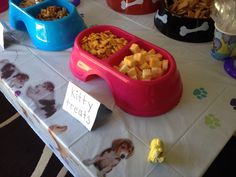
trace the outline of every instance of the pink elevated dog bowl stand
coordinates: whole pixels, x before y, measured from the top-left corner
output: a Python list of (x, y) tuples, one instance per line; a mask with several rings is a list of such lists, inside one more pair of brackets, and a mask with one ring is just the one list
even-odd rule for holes
[[(159, 115), (167, 112), (177, 105), (182, 95), (182, 83), (180, 75), (177, 69), (175, 60), (167, 51), (157, 46), (135, 36), (121, 29), (114, 26), (100, 25), (83, 30), (76, 38), (70, 60), (70, 67), (73, 74), (80, 80), (85, 81), (94, 77), (90, 77), (96, 75), (104, 79), (110, 87), (116, 103), (120, 108), (129, 113), (138, 116), (143, 116), (147, 117)], [(162, 54), (169, 62), (169, 67), (167, 72), (159, 78), (148, 81), (134, 80), (116, 70), (113, 66), (118, 64), (122, 61), (124, 57), (131, 54), (129, 48), (132, 43), (136, 43), (142, 48), (146, 50), (154, 49), (156, 51)], [(91, 32), (96, 33), (105, 31), (110, 30), (114, 34), (127, 40), (128, 44), (111, 56), (105, 59), (100, 59), (87, 52), (81, 48), (81, 41), (84, 36), (88, 36)]]

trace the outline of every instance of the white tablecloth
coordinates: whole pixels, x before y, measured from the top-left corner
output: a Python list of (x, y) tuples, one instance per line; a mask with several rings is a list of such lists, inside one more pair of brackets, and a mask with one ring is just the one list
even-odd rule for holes
[[(96, 78), (87, 82), (82, 82), (72, 75), (68, 65), (71, 52), (71, 48), (64, 51), (52, 52), (41, 51), (34, 48), (27, 34), (20, 34), (21, 44), (11, 45), (4, 50), (0, 52), (0, 62), (6, 59), (22, 72), (28, 75), (29, 79), (22, 88), (14, 88), (5, 80), (1, 80), (0, 89), (45, 143), (50, 146), (53, 151), (74, 176), (86, 177), (91, 176), (97, 176), (98, 172), (94, 165), (86, 166), (82, 161), (94, 158), (104, 150), (111, 147), (113, 140), (120, 139), (130, 139), (134, 146), (134, 153), (129, 158), (122, 160), (108, 173), (107, 177), (193, 177), (201, 176), (209, 166), (236, 130), (236, 111), (230, 103), (232, 99), (236, 99), (236, 81), (226, 74), (223, 67), (223, 62), (214, 60), (210, 55), (211, 43), (187, 43), (174, 40), (163, 35), (154, 27), (153, 20), (155, 13), (147, 15), (136, 16), (119, 14), (108, 7), (104, 0), (88, 0), (82, 2), (77, 8), (83, 15), (84, 20), (88, 26), (99, 24), (105, 24), (114, 25), (165, 49), (171, 53), (174, 57), (183, 82), (183, 95), (178, 105), (166, 114), (148, 119), (131, 115), (125, 112), (115, 105), (110, 89), (104, 80)], [(94, 130), (90, 132), (78, 121), (62, 109), (67, 86), (69, 81), (74, 83), (112, 110), (111, 114), (106, 112)], [(45, 82), (51, 82), (54, 86), (54, 95), (56, 102), (56, 112), (47, 118), (40, 117), (36, 110), (37, 106), (31, 98), (27, 96), (27, 90)], [(164, 143), (165, 162), (160, 164), (152, 164), (147, 162), (150, 141), (156, 137), (160, 138)], [(0, 19), (8, 23), (8, 11), (0, 14)], [(54, 133), (48, 133), (51, 127)]]

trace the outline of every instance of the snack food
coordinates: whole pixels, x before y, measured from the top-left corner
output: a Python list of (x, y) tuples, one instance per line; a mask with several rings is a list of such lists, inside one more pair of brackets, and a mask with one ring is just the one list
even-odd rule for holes
[(59, 19), (64, 17), (68, 15), (68, 13), (66, 9), (67, 8), (56, 6), (49, 6), (45, 9), (41, 9), (40, 13), (37, 16), (37, 18), (41, 20), (48, 21)]
[(167, 7), (171, 12), (176, 14), (179, 15), (192, 18), (209, 18), (210, 16), (210, 11), (212, 4), (213, 0), (175, 0), (174, 3), (169, 6), (168, 5), (167, 0), (165, 0), (166, 5)]
[(155, 79), (163, 75), (168, 69), (168, 60), (163, 58), (163, 56), (159, 53), (154, 50), (155, 49), (149, 49), (151, 50), (147, 51), (139, 47), (139, 45), (135, 43), (134, 43), (130, 46), (130, 50), (132, 53), (132, 55), (126, 56), (124, 58), (118, 66), (114, 66), (117, 70), (133, 79), (138, 80), (150, 80)]
[(19, 5), (19, 7), (24, 8), (30, 7), (31, 6), (43, 1), (44, 0), (22, 0)]
[(154, 163), (162, 163), (164, 161), (165, 157), (163, 155), (163, 145), (162, 141), (158, 138), (154, 138), (154, 140), (153, 138), (150, 144), (150, 149), (147, 160), (149, 161), (147, 162)]
[(81, 43), (82, 41), (81, 47), (86, 51), (101, 59), (103, 59), (107, 58), (119, 50), (129, 42), (123, 38), (120, 38), (118, 37), (110, 31), (108, 29), (107, 31), (96, 33), (92, 33), (88, 35), (90, 36), (85, 36), (83, 37)]

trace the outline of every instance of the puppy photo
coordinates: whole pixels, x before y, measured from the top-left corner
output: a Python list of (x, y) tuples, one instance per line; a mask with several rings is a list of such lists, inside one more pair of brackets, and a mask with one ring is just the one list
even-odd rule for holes
[(10, 63), (9, 62), (7, 59), (3, 59), (5, 60), (0, 60), (0, 67), (1, 71), (0, 75), (2, 79), (7, 79), (12, 76), (12, 75), (14, 72), (16, 68), (15, 65), (14, 65)]
[(34, 110), (35, 114), (39, 116), (41, 118), (47, 118), (53, 115), (56, 111), (56, 104), (54, 96), (54, 85), (52, 82), (48, 81), (45, 82), (41, 84), (39, 84), (34, 87), (29, 86), (26, 92), (26, 95), (33, 100), (36, 105), (36, 109)]
[(87, 166), (92, 165), (92, 164), (97, 168), (98, 172), (98, 177), (105, 177), (107, 173), (109, 173), (113, 168), (114, 167), (119, 164), (119, 162), (123, 159), (127, 159), (133, 155), (134, 151), (134, 146), (131, 140), (127, 139), (117, 139), (113, 141), (111, 147), (106, 149), (94, 158), (85, 160), (82, 162)]
[(69, 128), (65, 125), (62, 125), (54, 124), (48, 127), (48, 131), (51, 136), (55, 142), (57, 146), (57, 149), (61, 155), (62, 158), (65, 159), (69, 156), (69, 154), (65, 147), (62, 145), (61, 144), (57, 139), (56, 136), (57, 138), (57, 134), (61, 134), (65, 132), (67, 132), (65, 131)]
[(5, 80), (9, 85), (11, 88), (15, 88), (19, 89), (23, 87), (25, 83), (25, 82), (29, 80), (29, 76), (27, 74), (20, 72), (20, 70), (14, 65), (7, 60), (5, 58), (4, 60), (0, 60), (0, 78)]

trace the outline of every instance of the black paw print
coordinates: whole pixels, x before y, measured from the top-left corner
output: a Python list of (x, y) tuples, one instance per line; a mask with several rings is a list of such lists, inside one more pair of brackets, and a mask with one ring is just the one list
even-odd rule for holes
[(231, 107), (232, 105), (233, 107), (236, 111), (236, 98), (233, 98), (230, 103)]

